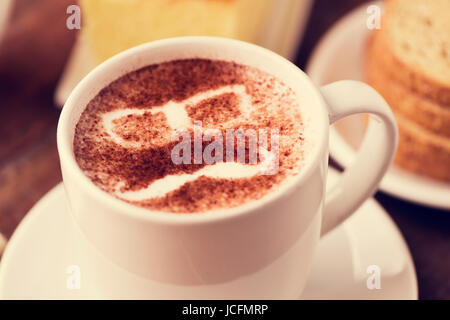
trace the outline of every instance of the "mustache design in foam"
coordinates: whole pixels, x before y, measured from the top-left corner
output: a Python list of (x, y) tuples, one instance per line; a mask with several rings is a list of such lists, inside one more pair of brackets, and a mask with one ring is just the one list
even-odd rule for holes
[[(186, 106), (195, 105), (207, 100), (224, 94), (231, 93), (235, 94), (239, 99), (240, 121), (245, 120), (251, 121), (250, 117), (250, 113), (252, 109), (252, 98), (246, 91), (245, 85), (229, 85), (218, 88), (201, 92), (179, 102), (170, 101), (161, 106), (145, 108), (129, 108), (116, 110), (103, 114), (102, 118), (105, 131), (114, 142), (126, 148), (143, 148), (144, 146), (139, 142), (126, 140), (114, 132), (114, 121), (123, 117), (133, 115), (138, 116), (148, 113), (153, 114), (162, 113), (165, 115), (167, 123), (173, 134), (177, 131), (184, 130), (193, 125), (194, 121), (189, 116), (186, 110)], [(274, 162), (279, 158), (274, 154), (274, 150), (270, 151), (259, 147), (260, 157), (262, 161), (258, 164), (251, 165), (237, 162), (220, 162), (206, 166), (199, 170), (191, 174), (187, 174), (169, 175), (155, 181), (145, 188), (134, 191), (120, 191), (124, 186), (124, 182), (117, 183), (115, 190), (115, 195), (120, 198), (130, 201), (141, 201), (161, 197), (181, 187), (186, 183), (194, 181), (201, 176), (220, 179), (233, 179), (248, 178), (260, 174), (266, 174), (272, 170), (274, 166), (278, 167)], [(231, 125), (234, 119), (225, 122), (221, 125)]]
[(130, 115), (142, 115), (146, 113), (154, 114), (161, 113), (165, 115), (168, 124), (173, 131), (186, 129), (193, 126), (193, 121), (189, 116), (185, 108), (189, 105), (195, 105), (203, 101), (228, 93), (233, 93), (240, 98), (240, 110), (244, 118), (248, 120), (252, 105), (251, 96), (247, 94), (246, 89), (244, 85), (230, 85), (215, 89), (209, 90), (201, 92), (183, 101), (179, 102), (170, 101), (162, 106), (136, 109), (130, 108), (117, 110), (103, 114), (103, 125), (106, 131), (113, 140), (116, 143), (124, 147), (140, 147), (139, 143), (125, 140), (119, 135), (114, 132), (114, 120)]
[(219, 179), (231, 179), (248, 178), (260, 174), (268, 169), (272, 164), (273, 157), (269, 156), (265, 156), (266, 161), (262, 162), (258, 165), (247, 165), (235, 162), (223, 162), (212, 165), (206, 166), (202, 169), (191, 174), (171, 175), (165, 177), (154, 182), (146, 188), (140, 190), (121, 192), (120, 189), (123, 185), (123, 183), (117, 184), (115, 194), (118, 197), (130, 201), (141, 201), (153, 198), (162, 197), (171, 192), (176, 190), (181, 187), (186, 183), (194, 181), (200, 177), (209, 177)]

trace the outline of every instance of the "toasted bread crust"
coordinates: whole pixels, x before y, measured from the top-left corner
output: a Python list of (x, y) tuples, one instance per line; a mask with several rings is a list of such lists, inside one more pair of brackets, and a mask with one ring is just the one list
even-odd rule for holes
[(400, 135), (398, 149), (395, 158), (395, 163), (404, 168), (410, 171), (436, 179), (446, 181), (450, 181), (450, 140), (430, 133), (423, 129), (419, 126), (400, 115), (396, 114)]

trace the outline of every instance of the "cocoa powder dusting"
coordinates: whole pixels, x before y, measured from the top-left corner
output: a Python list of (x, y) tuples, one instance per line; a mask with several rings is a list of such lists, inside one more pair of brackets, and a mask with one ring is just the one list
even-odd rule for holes
[[(87, 105), (76, 126), (74, 140), (74, 153), (78, 164), (84, 172), (98, 187), (116, 197), (133, 204), (150, 209), (176, 213), (190, 213), (203, 212), (215, 209), (235, 207), (260, 198), (277, 189), (286, 178), (299, 172), (303, 162), (303, 124), (295, 93), (278, 79), (257, 69), (225, 61), (198, 59), (172, 61), (146, 67), (128, 74), (114, 81), (96, 95)], [(202, 121), (202, 130), (217, 129), (222, 135), (226, 146), (226, 129), (256, 130), (265, 129), (269, 131), (268, 142), (270, 148), (270, 130), (277, 129), (280, 135), (279, 148), (279, 169), (275, 175), (257, 175), (241, 178), (216, 178), (208, 176), (200, 176), (161, 196), (137, 200), (127, 199), (122, 193), (144, 190), (157, 181), (166, 177), (193, 174), (209, 165), (203, 163), (194, 165), (194, 121)], [(230, 91), (211, 97), (194, 104), (186, 104), (184, 109), (192, 124), (185, 130), (191, 138), (191, 164), (174, 164), (171, 157), (172, 150), (181, 141), (172, 139), (174, 131), (164, 112), (150, 112), (154, 109), (172, 103), (180, 103), (200, 93), (230, 85), (244, 85), (246, 94), (250, 96), (251, 104), (250, 110), (243, 110), (240, 96)], [(103, 116), (110, 112), (131, 109), (137, 112), (116, 117), (112, 122), (109, 134)], [(247, 138), (245, 142), (245, 157), (248, 164), (250, 152), (250, 144)], [(201, 144), (203, 151), (212, 142), (204, 140)], [(235, 142), (235, 155), (238, 146)]]

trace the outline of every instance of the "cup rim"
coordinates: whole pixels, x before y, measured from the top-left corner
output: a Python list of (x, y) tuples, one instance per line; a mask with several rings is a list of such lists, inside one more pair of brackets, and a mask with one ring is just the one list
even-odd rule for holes
[[(262, 207), (288, 196), (297, 189), (311, 176), (315, 169), (322, 161), (322, 155), (328, 141), (328, 132), (329, 128), (328, 109), (324, 99), (318, 88), (313, 84), (311, 79), (297, 66), (283, 57), (267, 49), (254, 44), (238, 40), (226, 38), (205, 36), (188, 36), (164, 39), (150, 42), (126, 50), (106, 60), (91, 71), (80, 81), (72, 92), (64, 105), (58, 122), (57, 133), (57, 146), (61, 165), (64, 164), (72, 178), (77, 180), (78, 186), (94, 197), (112, 212), (123, 214), (143, 221), (169, 225), (179, 224), (188, 225), (217, 222), (239, 218), (259, 211)], [(74, 131), (70, 130), (71, 116), (76, 104), (77, 97), (83, 94), (99, 76), (105, 73), (111, 73), (110, 82), (119, 78), (116, 65), (118, 61), (122, 61), (136, 55), (143, 55), (158, 47), (175, 45), (181, 43), (196, 45), (215, 45), (244, 47), (248, 50), (252, 50), (257, 54), (264, 55), (271, 59), (276, 59), (280, 63), (291, 66), (292, 70), (300, 75), (308, 86), (308, 91), (312, 94), (320, 109), (322, 121), (322, 128), (317, 128), (321, 133), (312, 152), (299, 172), (287, 182), (282, 184), (283, 190), (277, 190), (266, 195), (256, 201), (252, 201), (236, 207), (196, 213), (173, 213), (140, 207), (119, 199), (99, 188), (87, 177), (77, 163), (73, 151), (73, 147), (66, 141), (73, 141)], [(130, 70), (124, 74), (134, 71)]]

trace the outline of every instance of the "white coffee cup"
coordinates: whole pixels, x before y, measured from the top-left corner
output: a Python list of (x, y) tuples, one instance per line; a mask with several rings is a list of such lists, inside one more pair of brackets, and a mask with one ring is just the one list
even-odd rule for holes
[[(304, 286), (319, 238), (341, 223), (374, 192), (392, 160), (397, 146), (397, 128), (392, 112), (381, 96), (366, 84), (353, 81), (340, 81), (318, 89), (303, 71), (282, 57), (264, 48), (240, 41), (210, 37), (181, 37), (152, 42), (128, 50), (106, 61), (91, 72), (74, 90), (65, 104), (58, 125), (57, 141), (64, 183), (72, 214), (76, 224), (90, 244), (110, 262), (149, 284), (138, 296), (144, 298), (265, 299), (298, 297)], [(300, 172), (278, 190), (261, 199), (238, 207), (196, 214), (175, 214), (152, 211), (129, 204), (114, 197), (98, 188), (85, 176), (74, 159), (73, 146), (74, 130), (80, 115), (88, 103), (98, 92), (120, 76), (148, 65), (168, 61), (193, 57), (198, 58), (229, 60), (261, 69), (280, 79), (297, 93), (310, 136), (305, 139), (311, 143), (306, 162)], [(356, 113), (369, 113), (374, 115), (355, 164), (347, 170), (331, 193), (325, 194), (328, 159), (328, 145), (329, 125), (341, 118)], [(108, 271), (99, 264), (92, 267), (99, 273), (98, 282), (116, 281), (107, 277)]]

